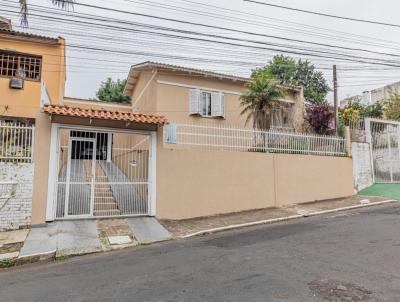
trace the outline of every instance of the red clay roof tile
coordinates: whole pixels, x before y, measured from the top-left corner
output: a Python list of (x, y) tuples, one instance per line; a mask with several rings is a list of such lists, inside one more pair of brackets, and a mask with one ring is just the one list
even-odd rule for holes
[(63, 105), (46, 105), (42, 108), (42, 112), (52, 115), (56, 115), (76, 117), (84, 117), (96, 119), (102, 119), (120, 121), (162, 125), (166, 123), (167, 121), (166, 117), (161, 115), (146, 114), (129, 112), (124, 112), (114, 111), (99, 109), (88, 109), (76, 107), (72, 107)]

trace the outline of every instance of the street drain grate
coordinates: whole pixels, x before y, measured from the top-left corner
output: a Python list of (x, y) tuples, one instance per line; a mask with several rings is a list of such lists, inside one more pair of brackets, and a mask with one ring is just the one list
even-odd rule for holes
[(348, 301), (353, 302), (357, 301), (364, 302), (377, 302), (381, 301), (374, 297), (372, 292), (364, 288), (354, 284), (350, 283), (343, 282), (336, 280), (315, 280), (308, 284), (311, 291), (314, 297), (318, 299), (317, 301), (328, 301), (337, 302)]

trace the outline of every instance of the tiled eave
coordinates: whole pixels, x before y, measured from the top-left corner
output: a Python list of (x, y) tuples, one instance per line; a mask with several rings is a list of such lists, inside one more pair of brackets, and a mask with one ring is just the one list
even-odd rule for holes
[(144, 124), (161, 125), (165, 124), (167, 120), (164, 116), (160, 115), (146, 114), (130, 112), (123, 112), (100, 109), (88, 109), (63, 105), (46, 105), (42, 108), (42, 112), (51, 115), (82, 118), (104, 120), (123, 122), (127, 122)]

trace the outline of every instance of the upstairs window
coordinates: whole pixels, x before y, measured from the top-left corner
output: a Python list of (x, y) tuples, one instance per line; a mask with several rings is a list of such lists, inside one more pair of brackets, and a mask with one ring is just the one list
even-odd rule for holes
[(201, 111), (201, 115), (206, 116), (212, 116), (212, 103), (211, 105), (212, 99), (212, 94), (209, 92), (201, 91), (200, 93)]
[(21, 78), (27, 80), (39, 81), (41, 77), (41, 64), (42, 60), (41, 57), (22, 54), (0, 50), (0, 77), (14, 77)]
[(198, 115), (206, 117), (224, 117), (224, 96), (223, 92), (208, 91), (197, 89), (191, 89), (190, 92), (189, 102), (190, 114), (193, 115)]

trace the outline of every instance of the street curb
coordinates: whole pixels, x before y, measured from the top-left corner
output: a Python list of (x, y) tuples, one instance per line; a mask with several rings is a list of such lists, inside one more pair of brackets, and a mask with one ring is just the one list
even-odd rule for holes
[[(149, 245), (153, 243), (167, 241), (175, 239), (183, 239), (197, 236), (202, 235), (216, 233), (236, 229), (265, 224), (270, 224), (287, 221), (314, 216), (338, 212), (342, 211), (375, 206), (398, 202), (397, 200), (384, 200), (386, 201), (374, 202), (370, 203), (338, 208), (330, 210), (320, 211), (309, 213), (303, 215), (299, 214), (289, 216), (246, 223), (226, 226), (222, 227), (209, 229), (200, 231), (190, 234), (173, 238), (173, 237), (168, 239), (149, 243), (141, 243), (144, 245)], [(55, 260), (56, 258), (57, 251), (47, 251), (49, 252), (27, 255), (20, 257), (16, 258), (16, 265), (21, 265), (29, 263), (41, 262), (45, 262)], [(65, 256), (72, 257), (82, 255), (82, 253), (73, 253)], [(88, 254), (99, 253), (103, 251), (101, 250), (99, 251), (93, 251)]]
[(330, 210), (319, 211), (315, 212), (308, 213), (304, 215), (300, 215), (300, 214), (283, 217), (252, 222), (232, 225), (204, 230), (193, 233), (187, 235), (176, 237), (183, 239), (197, 236), (202, 235), (216, 233), (224, 231), (254, 226), (266, 224), (270, 224), (297, 219), (314, 216), (332, 213), (348, 210), (363, 208), (381, 205), (395, 202), (399, 202), (396, 200), (383, 200), (385, 201), (374, 202), (367, 204), (363, 204), (357, 205), (338, 208)]

